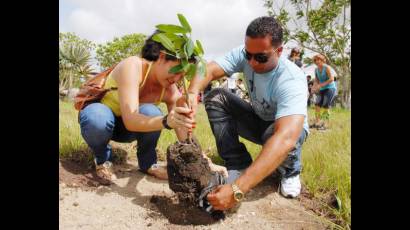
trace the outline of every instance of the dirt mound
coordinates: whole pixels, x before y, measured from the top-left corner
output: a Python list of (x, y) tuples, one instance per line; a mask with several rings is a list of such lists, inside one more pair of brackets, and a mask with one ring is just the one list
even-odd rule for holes
[(170, 189), (175, 192), (180, 204), (185, 204), (182, 206), (187, 206), (199, 208), (210, 213), (203, 213), (216, 219), (221, 219), (225, 217), (222, 211), (212, 211), (205, 196), (208, 193), (219, 184), (223, 184), (225, 180), (224, 180), (223, 176), (216, 172), (212, 172), (208, 160), (204, 157), (200, 146), (198, 142), (194, 140), (192, 143), (187, 141), (179, 142), (169, 146), (167, 150), (167, 169), (169, 180), (168, 180)]

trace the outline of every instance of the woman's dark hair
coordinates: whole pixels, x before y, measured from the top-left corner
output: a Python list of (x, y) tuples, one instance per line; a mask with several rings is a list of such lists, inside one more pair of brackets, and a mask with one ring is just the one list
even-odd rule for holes
[[(173, 54), (173, 52), (172, 52), (167, 49), (160, 43), (153, 40), (152, 37), (156, 34), (161, 32), (157, 29), (151, 36), (147, 38), (141, 52), (142, 59), (143, 58), (150, 61), (156, 61), (159, 57), (160, 51), (163, 51), (167, 53)], [(179, 59), (177, 57), (167, 54), (166, 54), (165, 59), (168, 60), (172, 60), (174, 61)], [(196, 63), (196, 60), (193, 54), (188, 60), (191, 63)]]
[[(156, 61), (159, 57), (160, 52), (161, 50), (166, 52), (168, 53), (172, 53), (172, 52), (168, 50), (160, 43), (153, 40), (152, 37), (160, 31), (156, 30), (151, 36), (147, 38), (141, 52), (142, 59), (143, 58), (149, 61)], [(168, 60), (177, 60), (177, 58), (168, 54), (166, 54), (165, 59)]]
[(266, 35), (270, 35), (271, 37), (271, 42), (273, 46), (280, 46), (282, 43), (283, 36), (283, 32), (282, 28), (276, 20), (271, 16), (262, 16), (264, 17), (259, 17), (253, 20), (248, 26), (246, 32), (246, 36), (248, 36), (252, 38), (256, 38), (265, 37)]

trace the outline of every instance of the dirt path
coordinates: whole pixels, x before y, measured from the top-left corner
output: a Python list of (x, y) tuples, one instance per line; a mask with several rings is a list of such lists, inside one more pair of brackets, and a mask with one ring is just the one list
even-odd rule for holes
[(273, 178), (268, 178), (246, 195), (246, 199), (237, 210), (227, 213), (224, 220), (214, 222), (210, 217), (198, 210), (174, 202), (173, 195), (166, 181), (162, 181), (146, 175), (136, 170), (135, 161), (130, 161), (125, 165), (116, 167), (118, 179), (115, 184), (108, 186), (100, 185), (93, 171), (74, 163), (62, 161), (60, 165), (59, 204), (59, 221), (60, 229), (114, 229), (118, 230), (123, 229), (259, 229), (326, 229), (327, 225), (313, 213), (303, 208), (299, 201), (284, 198), (279, 195)]

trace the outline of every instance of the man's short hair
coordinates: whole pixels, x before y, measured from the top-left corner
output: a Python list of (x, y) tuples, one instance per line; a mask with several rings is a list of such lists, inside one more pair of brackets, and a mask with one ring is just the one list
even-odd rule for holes
[(279, 46), (282, 44), (283, 36), (283, 32), (282, 28), (276, 20), (271, 16), (264, 16), (254, 19), (248, 26), (246, 32), (246, 36), (248, 36), (252, 38), (257, 38), (264, 37), (268, 35), (272, 36), (271, 37), (271, 42), (273, 46)]

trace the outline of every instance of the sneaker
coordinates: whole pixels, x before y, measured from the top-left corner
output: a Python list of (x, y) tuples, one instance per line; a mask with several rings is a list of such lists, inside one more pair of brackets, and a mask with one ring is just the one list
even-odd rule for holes
[(106, 161), (102, 164), (98, 165), (96, 165), (96, 173), (98, 177), (111, 183), (118, 178), (116, 176), (114, 173), (113, 169), (113, 165), (110, 161)]
[(327, 129), (324, 124), (320, 124), (322, 125), (317, 126), (317, 130), (322, 130), (322, 131)]
[(292, 177), (286, 178), (282, 178), (281, 182), (280, 183), (280, 191), (283, 196), (289, 198), (293, 198), (297, 197), (300, 193), (301, 189), (301, 184), (300, 180), (299, 175), (297, 175)]
[(147, 171), (148, 174), (157, 178), (158, 179), (164, 180), (168, 180), (167, 168), (165, 166), (161, 166), (157, 164), (153, 164)]

